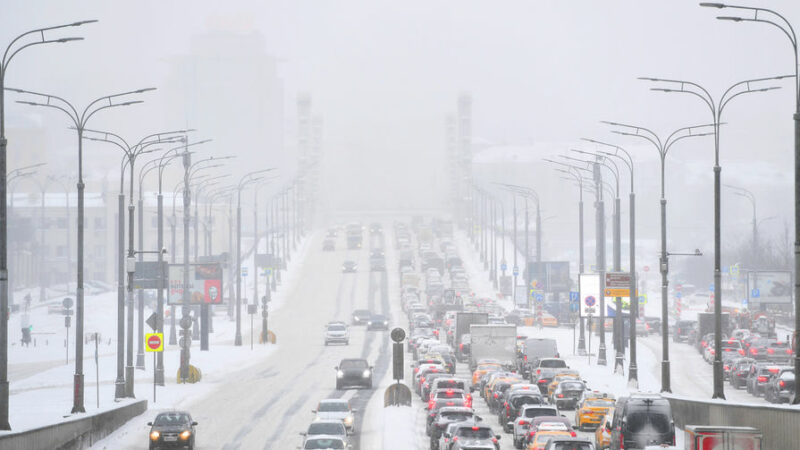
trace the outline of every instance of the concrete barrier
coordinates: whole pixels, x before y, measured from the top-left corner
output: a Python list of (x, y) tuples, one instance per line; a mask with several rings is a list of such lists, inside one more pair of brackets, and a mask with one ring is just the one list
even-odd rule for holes
[(800, 408), (780, 405), (768, 406), (740, 404), (717, 400), (697, 400), (684, 397), (665, 394), (671, 405), (674, 421), (677, 428), (684, 429), (686, 425), (706, 425), (749, 426), (758, 428), (764, 435), (763, 449), (787, 449), (796, 448), (800, 442)]
[[(0, 447), (4, 450), (35, 450), (39, 449), (56, 450), (77, 450), (86, 449), (96, 442), (112, 433), (132, 418), (144, 413), (147, 409), (147, 400), (140, 400), (123, 406), (91, 415), (80, 416), (60, 423), (18, 432), (0, 433)], [(142, 442), (146, 442), (147, 436), (143, 435)]]

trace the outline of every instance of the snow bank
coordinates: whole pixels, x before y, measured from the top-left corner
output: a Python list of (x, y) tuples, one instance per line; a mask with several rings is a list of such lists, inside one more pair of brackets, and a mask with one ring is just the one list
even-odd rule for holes
[(406, 450), (416, 448), (415, 439), (415, 434), (408, 430), (414, 430), (414, 412), (413, 408), (404, 406), (392, 406), (384, 408), (383, 414), (383, 450)]

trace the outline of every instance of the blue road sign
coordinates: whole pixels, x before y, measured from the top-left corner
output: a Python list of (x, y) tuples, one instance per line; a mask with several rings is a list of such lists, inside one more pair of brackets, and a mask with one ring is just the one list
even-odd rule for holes
[(639, 304), (646, 304), (647, 302), (647, 297), (645, 296), (639, 296), (638, 299)]
[(680, 291), (675, 294), (678, 299), (682, 298), (682, 294)]
[(746, 298), (742, 300), (742, 306), (744, 307), (748, 307), (748, 302)]
[(712, 291), (713, 293), (714, 289), (714, 285), (713, 283), (709, 285), (709, 291)]
[(575, 302), (579, 302), (579, 292), (575, 291), (570, 291), (570, 301)]
[(595, 306), (596, 302), (596, 301), (595, 297), (590, 295), (591, 296), (587, 296), (584, 300), (584, 302), (586, 306), (591, 308), (591, 307)]
[(756, 288), (753, 288), (751, 292), (751, 297), (754, 298), (759, 298), (760, 296), (760, 289)]
[(541, 294), (536, 294), (536, 298), (535, 296), (537, 302), (543, 302), (544, 300), (544, 296)]
[(571, 302), (570, 305), (570, 311), (574, 313), (579, 311), (579, 302)]
[(507, 265), (506, 263), (502, 263), (500, 267), (502, 271), (508, 270), (507, 269)]
[(516, 265), (513, 269), (513, 274), (514, 276), (518, 276), (519, 274), (519, 270), (517, 266)]
[(241, 275), (242, 277), (246, 277), (248, 275), (248, 271), (247, 267), (242, 267), (241, 270)]

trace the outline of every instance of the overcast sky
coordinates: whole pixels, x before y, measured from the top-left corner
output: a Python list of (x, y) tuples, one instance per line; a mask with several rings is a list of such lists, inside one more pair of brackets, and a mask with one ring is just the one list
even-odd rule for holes
[[(635, 79), (640, 75), (693, 80), (707, 87), (716, 98), (732, 83), (745, 79), (793, 73), (790, 42), (779, 30), (762, 24), (721, 22), (713, 19), (720, 11), (697, 7), (697, 1), (603, 1), (416, 1), (159, 1), (114, 2), (104, 1), (51, 1), (5, 1), (0, 19), (0, 44), (26, 29), (89, 18), (100, 19), (100, 23), (69, 31), (87, 37), (84, 42), (28, 50), (15, 59), (5, 81), (10, 86), (60, 93), (81, 103), (106, 93), (153, 85), (162, 89), (146, 96), (146, 104), (97, 118), (97, 124), (134, 136), (185, 125), (185, 117), (164, 117), (163, 110), (175, 111), (187, 105), (165, 105), (172, 97), (165, 91), (173, 57), (190, 53), (192, 37), (212, 30), (262, 34), (265, 51), (281, 60), (278, 70), (284, 86), (284, 146), (252, 157), (264, 163), (281, 162), (294, 150), (295, 99), (299, 91), (311, 93), (315, 113), (323, 116), (328, 174), (343, 194), (363, 196), (363, 201), (344, 206), (433, 206), (444, 196), (444, 116), (454, 111), (458, 92), (472, 93), (475, 139), (494, 144), (577, 142), (582, 135), (624, 142), (609, 134), (601, 119), (642, 124), (662, 134), (682, 126), (708, 122), (712, 116), (703, 104), (691, 96), (650, 92), (648, 83)], [(793, 87), (789, 79), (771, 84), (782, 90), (739, 97), (727, 107), (721, 143), (724, 180), (753, 190), (763, 201), (763, 214), (790, 218), (791, 190)], [(674, 149), (681, 166), (709, 176), (703, 193), (710, 203), (712, 140), (696, 141)], [(44, 125), (55, 129), (51, 145), (68, 150), (75, 147), (61, 117), (40, 111)], [(799, 1), (749, 2), (774, 8), (800, 25)], [(231, 117), (220, 117), (218, 128), (199, 129), (198, 137), (221, 135)], [(694, 194), (681, 189), (683, 173), (669, 174), (676, 197)], [(230, 102), (248, 103), (247, 85), (230, 93)], [(8, 99), (8, 118), (32, 113)], [(658, 173), (639, 175), (652, 188)], [(732, 200), (748, 219), (750, 209), (739, 200)], [(244, 161), (250, 149), (236, 149)], [(641, 150), (643, 161), (655, 157)], [(399, 203), (398, 191), (409, 200)]]

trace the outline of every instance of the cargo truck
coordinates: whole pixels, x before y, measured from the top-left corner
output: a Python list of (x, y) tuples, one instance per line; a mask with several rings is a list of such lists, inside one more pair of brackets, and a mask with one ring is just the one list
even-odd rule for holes
[(465, 361), (467, 354), (462, 354), (459, 345), (462, 341), (462, 335), (469, 334), (471, 324), (488, 324), (488, 313), (472, 312), (457, 312), (455, 320), (454, 335), (448, 335), (448, 343), (455, 348), (456, 358), (460, 361)]
[(515, 325), (495, 324), (497, 325), (478, 325), (474, 324), (470, 326), (471, 344), (469, 361), (470, 365), (470, 370), (473, 372), (479, 360), (486, 359), (491, 359), (499, 361), (502, 365), (510, 370), (516, 370), (516, 345), (517, 337)]

